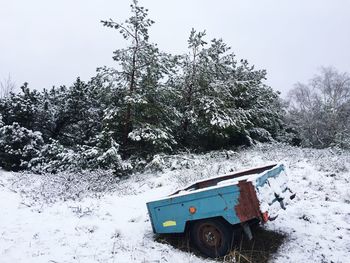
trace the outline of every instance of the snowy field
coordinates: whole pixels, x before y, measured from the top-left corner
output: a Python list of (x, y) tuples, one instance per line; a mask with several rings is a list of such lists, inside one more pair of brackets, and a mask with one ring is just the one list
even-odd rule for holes
[(87, 173), (80, 175), (65, 174), (51, 175), (40, 175), (11, 173), (0, 171), (0, 263), (25, 262), (51, 262), (55, 263), (74, 262), (216, 262), (177, 249), (170, 245), (156, 242), (148, 218), (145, 202), (169, 194), (195, 180), (273, 162), (282, 162), (289, 168), (288, 173), (291, 187), (297, 194), (294, 203), (275, 221), (267, 223), (265, 229), (284, 232), (287, 237), (269, 262), (350, 262), (350, 152), (333, 149), (320, 150), (302, 149), (279, 145), (262, 145), (237, 152), (231, 151), (213, 152), (200, 155), (185, 154), (176, 156), (157, 158), (145, 173), (134, 175), (119, 181), (113, 178), (107, 173)]

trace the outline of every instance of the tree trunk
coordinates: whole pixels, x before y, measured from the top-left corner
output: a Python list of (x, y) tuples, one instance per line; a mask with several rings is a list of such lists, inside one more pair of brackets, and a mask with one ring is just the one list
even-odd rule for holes
[[(139, 43), (137, 35), (138, 33), (136, 28), (135, 31), (135, 46), (133, 51), (132, 66), (130, 80), (129, 91), (129, 95), (132, 96), (135, 88), (136, 80), (136, 62), (137, 52), (139, 47)], [(132, 108), (130, 104), (128, 102), (125, 117), (125, 121), (123, 138), (123, 142), (124, 146), (127, 146), (128, 142), (128, 135), (132, 127)]]

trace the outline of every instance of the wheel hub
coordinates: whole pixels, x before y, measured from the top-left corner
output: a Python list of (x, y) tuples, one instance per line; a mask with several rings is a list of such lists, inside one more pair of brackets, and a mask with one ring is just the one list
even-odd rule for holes
[(202, 227), (200, 232), (201, 234), (201, 239), (203, 243), (207, 246), (212, 247), (218, 247), (220, 244), (221, 240), (221, 236), (218, 230), (214, 226), (210, 225), (206, 225)]

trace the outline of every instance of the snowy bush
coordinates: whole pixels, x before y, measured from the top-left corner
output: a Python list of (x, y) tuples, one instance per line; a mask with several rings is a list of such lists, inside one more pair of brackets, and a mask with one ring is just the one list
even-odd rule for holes
[(38, 157), (34, 158), (30, 161), (29, 166), (32, 171), (40, 173), (45, 172), (55, 173), (59, 171), (71, 170), (75, 168), (79, 165), (80, 161), (80, 156), (72, 150), (65, 147), (55, 140), (52, 140), (51, 143), (44, 145)]
[(39, 155), (41, 148), (43, 144), (43, 140), (40, 132), (34, 132), (21, 126), (17, 123), (13, 123), (12, 125), (5, 125), (0, 128), (0, 166), (5, 169), (12, 170), (25, 169), (28, 167), (28, 163), (31, 159), (35, 158)]
[[(111, 140), (111, 144), (109, 148), (105, 151), (102, 149), (95, 149), (99, 156), (96, 158), (95, 163), (96, 166), (93, 168), (105, 169), (109, 169), (113, 170), (116, 174), (122, 175), (126, 173), (132, 169), (132, 167), (129, 162), (125, 161), (123, 161), (119, 153), (119, 144), (117, 143), (113, 140)], [(87, 151), (85, 151), (86, 155)]]
[(164, 129), (153, 127), (146, 125), (146, 126), (138, 129), (134, 129), (133, 131), (129, 133), (128, 137), (134, 142), (139, 145), (144, 146), (141, 148), (147, 148), (147, 152), (149, 153), (163, 151), (172, 152), (172, 146), (177, 144), (169, 129)]
[(266, 142), (273, 141), (273, 139), (271, 135), (268, 131), (263, 128), (253, 128), (248, 130), (250, 137), (254, 140), (256, 140), (260, 142)]
[(152, 161), (151, 161), (147, 164), (145, 168), (150, 169), (156, 171), (161, 171), (164, 167), (165, 169), (166, 164), (165, 163), (164, 156), (158, 154), (153, 157)]
[(30, 161), (29, 166), (33, 172), (40, 173), (48, 172), (49, 173), (55, 173), (63, 171), (72, 171), (95, 170), (99, 169), (112, 170), (118, 175), (122, 175), (128, 172), (131, 168), (127, 162), (123, 161), (118, 152), (120, 146), (112, 140), (110, 148), (106, 149), (84, 145), (85, 146), (78, 146), (74, 148), (69, 148), (62, 145), (57, 141), (52, 140), (50, 144), (46, 144), (42, 149), (38, 157), (34, 158)]
[(116, 176), (112, 170), (107, 170), (86, 171), (75, 172), (63, 171), (55, 174), (49, 173), (33, 174), (26, 172), (20, 174), (20, 176), (13, 178), (11, 184), (14, 190), (21, 189), (21, 193), (23, 197), (26, 197), (28, 203), (35, 205), (47, 203), (53, 203), (59, 200), (75, 200), (90, 196), (100, 196), (106, 193), (119, 189), (120, 178)]

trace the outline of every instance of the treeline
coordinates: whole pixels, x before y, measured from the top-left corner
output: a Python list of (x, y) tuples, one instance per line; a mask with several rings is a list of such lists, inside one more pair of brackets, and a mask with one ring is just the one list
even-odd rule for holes
[(330, 66), (325, 68), (321, 68), (319, 74), (312, 78), (307, 84), (297, 83), (294, 88), (289, 94), (289, 102), (288, 113), (286, 117), (288, 125), (298, 132), (299, 142), (304, 146), (318, 148), (331, 147), (335, 146), (343, 148), (350, 148), (350, 75), (347, 73), (341, 73)]
[(183, 150), (202, 151), (252, 144), (256, 141), (280, 140), (297, 144), (302, 143), (300, 128), (304, 127), (298, 121), (303, 110), (296, 107), (293, 112), (286, 114), (286, 109), (278, 94), (265, 84), (266, 70), (257, 70), (245, 60), (238, 61), (227, 45), (220, 39), (206, 40), (205, 32), (191, 31), (188, 41), (188, 53), (181, 55), (174, 55), (160, 51), (157, 46), (149, 40), (148, 30), (154, 22), (148, 18), (148, 10), (140, 6), (135, 2), (131, 6), (132, 16), (122, 24), (111, 20), (101, 22), (105, 26), (118, 31), (129, 45), (125, 48), (115, 50), (113, 58), (117, 64), (114, 68), (104, 67), (98, 69), (96, 76), (86, 83), (78, 78), (71, 87), (60, 86), (38, 91), (30, 89), (26, 83), (21, 88), (21, 93), (11, 93), (0, 100), (0, 166), (10, 170), (29, 169), (35, 172), (57, 172), (63, 170), (101, 169), (113, 169), (117, 174), (121, 175), (131, 170), (141, 169), (156, 153), (172, 153)]

